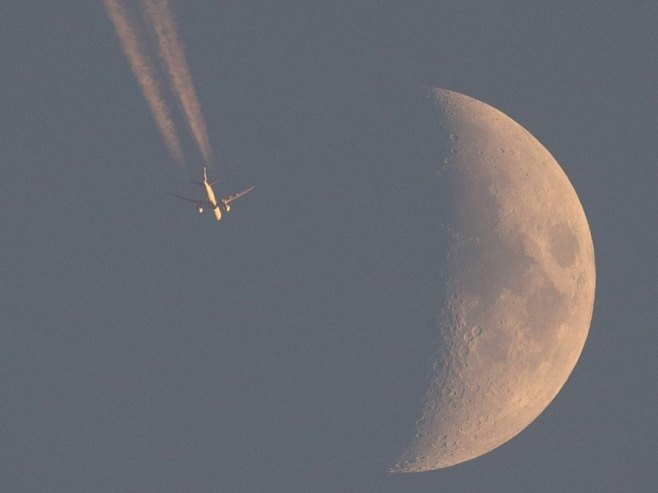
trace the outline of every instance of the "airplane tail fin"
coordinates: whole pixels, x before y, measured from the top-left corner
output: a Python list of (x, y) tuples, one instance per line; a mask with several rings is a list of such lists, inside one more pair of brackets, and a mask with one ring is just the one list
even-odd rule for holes
[[(204, 165), (204, 179), (207, 183), (208, 182), (207, 169), (206, 165), (205, 167)], [(219, 182), (220, 181), (219, 178), (218, 178), (209, 183), (210, 186), (212, 186)]]
[[(189, 182), (191, 183), (203, 186), (208, 179), (207, 178), (207, 168), (208, 167), (204, 166), (203, 171), (204, 181), (200, 181), (192, 180)], [(216, 181), (212, 183), (209, 185), (213, 185)]]
[[(204, 166), (204, 181), (197, 181), (191, 180), (190, 183), (191, 183), (203, 186), (204, 184), (208, 182), (207, 172), (207, 168), (208, 167)], [(212, 186), (219, 182), (220, 180), (219, 178), (211, 182), (209, 182), (209, 185)]]

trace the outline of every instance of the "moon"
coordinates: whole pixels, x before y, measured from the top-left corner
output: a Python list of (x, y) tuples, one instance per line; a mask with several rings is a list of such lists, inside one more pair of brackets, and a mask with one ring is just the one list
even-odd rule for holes
[(449, 467), (480, 456), (507, 442), (530, 424), (547, 407), (566, 382), (581, 353), (589, 330), (593, 309), (595, 286), (594, 252), (590, 231), (582, 206), (571, 183), (552, 155), (525, 129), (503, 113), (476, 99), (444, 89), (431, 89), (428, 98), (440, 130), (436, 136), (446, 153), (437, 160), (435, 192), (450, 197), (452, 208), (442, 227), (450, 234), (450, 244), (443, 265), (436, 326), (437, 344), (431, 351), (427, 389), (411, 441), (392, 468), (392, 472), (417, 472)]

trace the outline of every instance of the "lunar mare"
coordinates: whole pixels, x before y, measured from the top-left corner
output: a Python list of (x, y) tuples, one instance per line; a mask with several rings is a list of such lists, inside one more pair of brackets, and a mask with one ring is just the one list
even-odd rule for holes
[(526, 130), (503, 113), (482, 102), (451, 91), (433, 89), (427, 102), (435, 108), (439, 131), (435, 138), (444, 143), (445, 155), (437, 157), (437, 194), (449, 194), (453, 205), (443, 225), (452, 237), (443, 272), (440, 312), (437, 317), (438, 344), (432, 353), (428, 387), (414, 436), (391, 471), (416, 472), (451, 466), (485, 454), (518, 434), (542, 412), (561, 389), (573, 369), (585, 343), (591, 321), (595, 287), (594, 253), (590, 232), (582, 206), (566, 175), (548, 151)]

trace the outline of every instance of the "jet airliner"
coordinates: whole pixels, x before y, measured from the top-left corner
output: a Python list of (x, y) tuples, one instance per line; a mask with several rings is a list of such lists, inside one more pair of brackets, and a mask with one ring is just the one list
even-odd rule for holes
[(216, 220), (219, 221), (222, 217), (222, 209), (224, 212), (228, 212), (232, 209), (230, 203), (253, 190), (254, 186), (252, 186), (242, 191), (226, 197), (222, 198), (220, 202), (217, 201), (214, 191), (212, 187), (218, 180), (210, 182), (207, 175), (207, 168), (204, 166), (203, 182), (192, 182), (203, 186), (206, 194), (206, 199), (199, 200), (181, 196), (171, 192), (165, 192), (180, 199), (188, 201), (197, 204), (197, 211), (200, 213), (204, 213), (205, 207), (209, 207), (212, 211)]

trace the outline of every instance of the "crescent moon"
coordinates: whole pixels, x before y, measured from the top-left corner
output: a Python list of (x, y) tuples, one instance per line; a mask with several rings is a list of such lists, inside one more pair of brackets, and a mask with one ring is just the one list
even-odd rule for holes
[(444, 265), (436, 332), (440, 340), (432, 353), (428, 387), (416, 426), (416, 433), (391, 470), (395, 472), (415, 472), (447, 467), (481, 456), (510, 440), (527, 426), (548, 406), (569, 377), (582, 351), (591, 324), (595, 287), (594, 251), (589, 226), (576, 192), (555, 159), (531, 134), (505, 114), (480, 101), (455, 92), (433, 88), (429, 98), (442, 131), (436, 136), (447, 151), (437, 166), (437, 193), (450, 194), (453, 208), (445, 225), (453, 238)]

